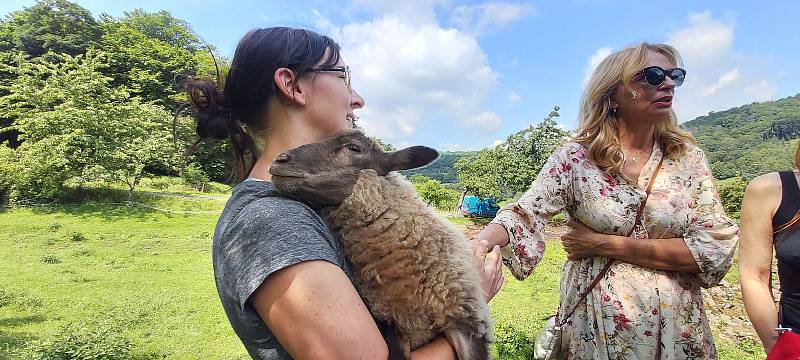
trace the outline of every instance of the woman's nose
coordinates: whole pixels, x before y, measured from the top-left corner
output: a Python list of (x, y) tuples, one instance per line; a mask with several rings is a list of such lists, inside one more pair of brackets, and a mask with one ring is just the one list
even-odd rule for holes
[(676, 84), (674, 80), (668, 76), (667, 75), (659, 88), (659, 90), (664, 89), (671, 89), (676, 87)]
[(364, 99), (353, 89), (351, 92), (351, 108), (356, 109), (364, 108), (363, 107), (365, 103)]

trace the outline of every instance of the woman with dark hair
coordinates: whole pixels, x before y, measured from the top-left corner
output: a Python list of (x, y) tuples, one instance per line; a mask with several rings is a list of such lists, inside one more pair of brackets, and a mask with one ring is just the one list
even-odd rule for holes
[[(389, 353), (387, 343), (351, 281), (352, 275), (339, 241), (327, 227), (317, 212), (303, 203), (279, 196), (270, 182), (269, 166), (277, 156), (287, 150), (320, 140), (335, 131), (353, 127), (354, 111), (362, 107), (365, 101), (351, 88), (349, 69), (341, 58), (338, 45), (331, 39), (308, 30), (277, 27), (251, 31), (242, 38), (238, 45), (222, 92), (212, 82), (198, 81), (189, 84), (188, 90), (199, 136), (208, 139), (229, 139), (233, 145), (236, 175), (239, 181), (216, 226), (212, 252), (217, 289), (230, 323), (252, 357), (258, 359), (386, 359)], [(499, 289), (501, 282), (498, 249), (485, 264), (486, 244), (476, 247), (476, 262), (487, 298), (491, 298)], [(411, 353), (414, 358), (455, 359), (454, 350), (445, 337), (441, 336)]]
[[(739, 251), (739, 268), (743, 299), (747, 313), (768, 355), (767, 359), (800, 359), (800, 293), (800, 230), (800, 173), (795, 169), (765, 174), (754, 179), (746, 187), (741, 212), (741, 243)], [(781, 295), (777, 309), (771, 291), (771, 272), (774, 248), (776, 254)], [(795, 154), (795, 165), (800, 169), (800, 143)]]

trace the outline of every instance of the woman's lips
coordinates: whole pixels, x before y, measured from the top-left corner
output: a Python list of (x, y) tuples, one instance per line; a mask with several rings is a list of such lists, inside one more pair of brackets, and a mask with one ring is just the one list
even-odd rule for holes
[(667, 108), (671, 107), (672, 102), (672, 98), (673, 97), (669, 96), (668, 97), (664, 97), (657, 99), (654, 103), (655, 106), (661, 108)]

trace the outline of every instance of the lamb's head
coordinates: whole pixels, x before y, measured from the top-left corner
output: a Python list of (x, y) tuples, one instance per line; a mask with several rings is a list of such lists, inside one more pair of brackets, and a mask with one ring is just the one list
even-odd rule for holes
[(368, 169), (374, 170), (381, 177), (392, 171), (412, 169), (428, 164), (439, 156), (436, 150), (422, 146), (415, 146), (392, 152), (386, 152), (375, 142), (358, 130), (342, 130), (317, 143), (307, 144), (280, 154), (272, 163), (269, 170), (276, 188), (281, 194), (293, 197), (320, 207), (334, 207), (340, 205), (351, 193), (361, 171)]

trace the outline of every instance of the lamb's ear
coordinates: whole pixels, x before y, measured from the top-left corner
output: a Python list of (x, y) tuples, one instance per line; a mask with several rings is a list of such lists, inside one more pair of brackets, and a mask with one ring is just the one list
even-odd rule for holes
[(380, 167), (382, 170), (380, 175), (384, 175), (391, 171), (405, 170), (417, 168), (429, 164), (438, 158), (439, 154), (435, 149), (423, 146), (413, 146), (400, 150), (381, 154), (380, 161)]

